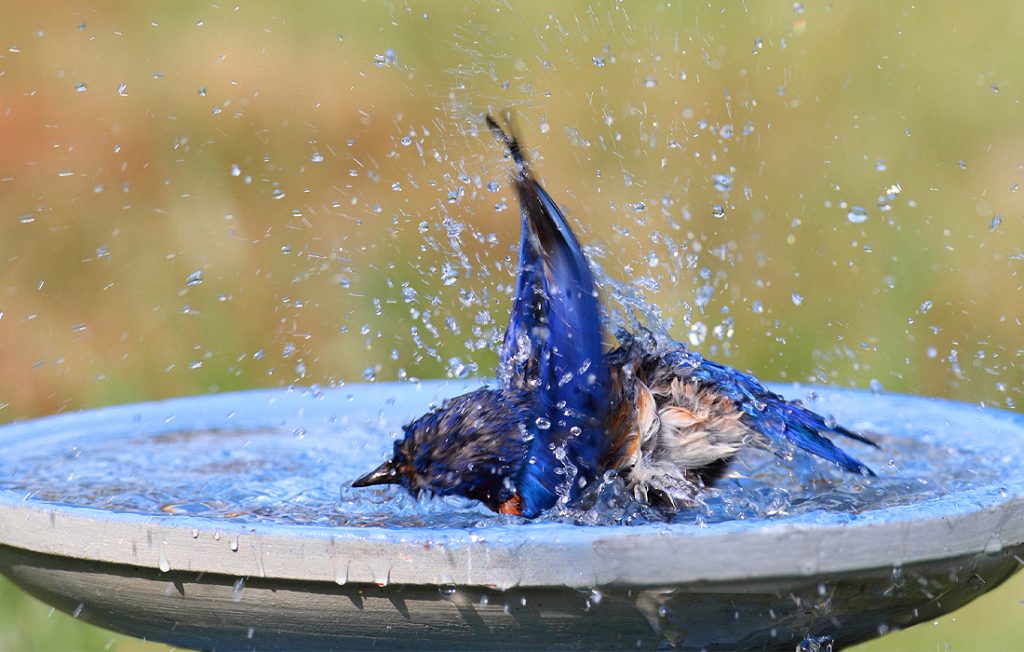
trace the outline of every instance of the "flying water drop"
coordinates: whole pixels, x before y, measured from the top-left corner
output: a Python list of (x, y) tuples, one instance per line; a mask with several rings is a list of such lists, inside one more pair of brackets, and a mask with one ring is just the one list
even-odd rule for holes
[(849, 222), (856, 224), (865, 222), (868, 218), (868, 214), (867, 210), (859, 206), (852, 206), (847, 213), (847, 218)]

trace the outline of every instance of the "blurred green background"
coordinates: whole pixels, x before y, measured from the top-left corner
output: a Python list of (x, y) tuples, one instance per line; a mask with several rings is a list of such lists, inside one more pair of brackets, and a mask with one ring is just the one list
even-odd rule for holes
[[(565, 206), (608, 280), (604, 290), (613, 306), (654, 303), (674, 334), (699, 350), (764, 377), (938, 396), (1018, 410), (1024, 378), (1024, 199), (1024, 67), (1017, 44), (1024, 6), (1017, 3), (757, 3), (716, 6), (675, 1), (643, 3), (172, 3), (6, 3), (0, 34), (0, 423), (116, 403), (238, 389), (491, 373), (508, 306), (519, 223), (501, 150), (481, 128), (481, 113), (513, 108), (520, 132), (547, 187)], [(1020, 649), (1024, 581), (1019, 577), (957, 613), (862, 646), (859, 650)], [(166, 650), (88, 626), (39, 604), (0, 579), (0, 650)]]

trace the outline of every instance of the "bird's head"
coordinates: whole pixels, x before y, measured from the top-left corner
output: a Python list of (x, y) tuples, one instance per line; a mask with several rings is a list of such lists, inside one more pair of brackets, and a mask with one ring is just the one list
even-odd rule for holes
[(403, 439), (395, 443), (392, 457), (353, 483), (354, 487), (390, 484), (402, 485), (411, 495), (459, 495), (480, 501), (494, 511), (517, 513), (518, 498), (515, 483), (518, 472), (527, 457), (528, 439), (529, 400), (524, 394), (483, 388), (449, 400), (436, 409), (405, 426)]

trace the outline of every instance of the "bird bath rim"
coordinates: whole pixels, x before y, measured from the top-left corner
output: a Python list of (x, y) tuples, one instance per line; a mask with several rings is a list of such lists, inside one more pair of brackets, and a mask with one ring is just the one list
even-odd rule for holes
[[(480, 528), (368, 527), (244, 523), (181, 515), (150, 515), (39, 501), (8, 490), (0, 490), (0, 544), (44, 554), (155, 569), (334, 583), (548, 587), (645, 586), (832, 574), (988, 553), (1024, 543), (1024, 459), (1002, 461), (1015, 468), (998, 484), (963, 490), (952, 495), (855, 514), (817, 511), (765, 520), (717, 522), (706, 527), (672, 523), (629, 526), (568, 526), (564, 523), (526, 522)], [(0, 428), (0, 448), (30, 437), (66, 439), (98, 422), (130, 424), (131, 430), (144, 435), (212, 427), (286, 427), (294, 420), (329, 419), (345, 408), (342, 399), (366, 391), (366, 384), (328, 390), (256, 390), (110, 407), (12, 424)], [(870, 400), (938, 411), (970, 412), (1024, 429), (1024, 416), (940, 399), (854, 392)], [(390, 409), (402, 409), (403, 401), (424, 401), (412, 388), (452, 396), (470, 383), (373, 383), (373, 394), (394, 388)], [(996, 438), (992, 432), (972, 433), (972, 444)], [(823, 398), (852, 391), (812, 388)], [(777, 389), (796, 395), (792, 385)]]

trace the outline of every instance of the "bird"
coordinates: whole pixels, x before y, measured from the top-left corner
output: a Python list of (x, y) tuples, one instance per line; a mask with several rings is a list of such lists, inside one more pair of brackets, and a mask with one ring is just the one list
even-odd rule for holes
[(696, 498), (725, 474), (730, 463), (743, 448), (755, 447), (774, 451), (800, 449), (855, 474), (874, 476), (874, 471), (831, 441), (836, 435), (877, 447), (872, 440), (766, 388), (755, 376), (705, 358), (679, 342), (657, 337), (645, 328), (617, 331), (618, 346), (607, 351), (598, 289), (583, 250), (562, 211), (534, 175), (516, 137), (488, 114), (485, 121), (514, 163), (511, 179), (521, 210), (521, 235), (515, 292), (497, 368), (496, 382), (449, 399), (405, 426), (388, 460), (353, 482), (352, 486), (399, 485), (412, 495), (461, 496), (481, 502), (493, 512), (536, 518), (558, 504), (572, 504), (598, 479), (616, 473), (633, 499), (671, 513), (695, 504)]

